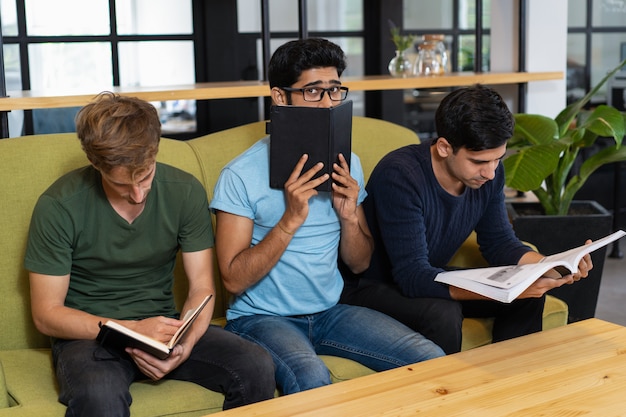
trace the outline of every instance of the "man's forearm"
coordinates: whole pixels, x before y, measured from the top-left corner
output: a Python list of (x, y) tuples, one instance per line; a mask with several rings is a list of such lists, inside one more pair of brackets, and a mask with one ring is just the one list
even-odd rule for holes
[(352, 272), (357, 273), (362, 272), (368, 268), (371, 260), (371, 256), (373, 252), (373, 237), (362, 227), (358, 218), (353, 222), (343, 222), (341, 228), (340, 251), (342, 259)]
[(240, 294), (248, 288), (263, 279), (278, 262), (285, 251), (293, 235), (284, 231), (277, 225), (265, 236), (263, 240), (256, 245), (242, 251), (233, 258), (229, 265), (221, 265), (221, 272), (222, 280), (227, 290), (235, 295)]
[(34, 313), (33, 318), (37, 328), (40, 332), (48, 336), (63, 339), (95, 339), (99, 331), (99, 323), (107, 320), (82, 311), (60, 306), (46, 312), (44, 317)]

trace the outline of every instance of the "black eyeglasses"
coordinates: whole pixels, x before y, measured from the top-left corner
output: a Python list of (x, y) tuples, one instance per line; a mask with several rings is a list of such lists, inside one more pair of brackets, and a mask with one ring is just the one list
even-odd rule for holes
[(322, 100), (326, 92), (332, 101), (344, 101), (347, 97), (349, 91), (348, 87), (340, 86), (333, 86), (328, 88), (316, 87), (295, 88), (287, 87), (282, 87), (280, 88), (288, 92), (301, 92), (305, 101), (310, 102), (318, 102)]

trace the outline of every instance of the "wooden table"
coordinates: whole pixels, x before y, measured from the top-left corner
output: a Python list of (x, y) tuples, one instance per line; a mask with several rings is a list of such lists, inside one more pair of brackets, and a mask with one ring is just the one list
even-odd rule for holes
[(412, 416), (417, 414), (431, 416), (564, 416), (598, 416), (605, 417), (626, 415), (626, 328), (594, 318), (535, 334), (384, 372), (211, 415), (216, 417), (241, 416), (266, 416), (270, 417), (293, 416)]

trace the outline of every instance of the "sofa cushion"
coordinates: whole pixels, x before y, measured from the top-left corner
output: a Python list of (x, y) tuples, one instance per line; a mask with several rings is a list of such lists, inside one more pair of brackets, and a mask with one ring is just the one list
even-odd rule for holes
[(344, 381), (363, 376), (375, 373), (376, 372), (362, 365), (357, 362), (339, 357), (326, 355), (320, 355), (320, 357), (326, 365), (329, 370), (332, 382), (334, 383)]
[(4, 367), (7, 384), (7, 390), (10, 398), (11, 412), (16, 415), (36, 415), (40, 417), (64, 415), (65, 407), (57, 401), (57, 395), (56, 381), (53, 372), (50, 349), (25, 349), (23, 350), (8, 350), (0, 351), (0, 361)]
[(215, 185), (223, 167), (257, 141), (266, 135), (265, 130), (266, 124), (265, 120), (228, 129), (215, 133), (192, 139), (186, 142), (194, 151), (200, 164), (203, 177), (203, 182), (207, 187), (208, 200), (212, 200), (213, 189)]
[(493, 318), (464, 318), (462, 325), (462, 336), (461, 351), (463, 351), (490, 344), (492, 342)]
[(9, 398), (7, 389), (6, 384), (2, 363), (0, 361), (0, 409), (6, 408), (9, 407)]
[(387, 121), (364, 117), (354, 117), (352, 135), (353, 142), (352, 147), (353, 152), (357, 154), (361, 160), (365, 181), (367, 182), (373, 169), (381, 158), (391, 151), (406, 145), (419, 143), (419, 138), (414, 132), (407, 128)]
[(22, 138), (0, 139), (0, 154), (2, 158), (0, 165), (0, 204), (1, 222), (0, 245), (2, 256), (6, 261), (0, 262), (0, 277), (2, 277), (2, 290), (4, 294), (9, 294), (0, 305), (0, 349), (17, 349), (31, 347), (49, 347), (49, 339), (36, 331), (31, 319), (28, 280), (28, 275), (23, 266), (23, 261), (28, 229), (33, 208), (38, 198), (45, 189), (61, 175), (73, 169), (88, 164), (87, 159), (81, 149), (75, 134), (44, 135)]
[(543, 325), (542, 330), (547, 330), (566, 325), (568, 321), (568, 307), (567, 303), (560, 299), (551, 295), (547, 295), (543, 314)]
[[(52, 364), (50, 349), (18, 350), (0, 351), (0, 360), (5, 370), (11, 415), (47, 417), (65, 415), (65, 406), (58, 402), (58, 390)], [(133, 398), (131, 413), (132, 417), (181, 415), (190, 416), (201, 416), (221, 410), (224, 398), (222, 394), (212, 392), (192, 383), (172, 380), (159, 381), (161, 382), (143, 381), (132, 383), (130, 392)], [(0, 407), (0, 417), (4, 412)], [(165, 391), (168, 395), (162, 395)]]

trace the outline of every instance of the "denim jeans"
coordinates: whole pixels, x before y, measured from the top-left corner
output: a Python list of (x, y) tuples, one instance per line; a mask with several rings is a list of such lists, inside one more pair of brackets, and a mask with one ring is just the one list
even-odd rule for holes
[[(57, 340), (52, 346), (53, 358), (60, 390), (59, 401), (67, 406), (66, 416), (82, 416), (97, 417), (130, 416), (129, 408), (132, 401), (129, 391), (129, 386), (134, 380), (146, 379), (126, 352), (106, 349), (93, 340)], [(213, 391), (222, 393), (226, 396), (222, 408), (227, 409), (275, 397), (274, 367), (271, 358), (263, 349), (216, 326), (211, 326), (194, 347), (188, 359), (164, 378), (193, 382)]]
[(264, 347), (272, 355), (276, 369), (276, 383), (285, 395), (329, 384), (331, 383), (328, 369), (317, 355), (331, 355), (354, 360), (376, 371), (382, 371), (442, 356), (444, 352), (435, 344), (399, 322), (379, 312), (361, 307), (339, 304), (323, 312), (309, 315), (291, 317), (257, 315), (241, 317), (228, 322), (226, 329), (235, 333)]

